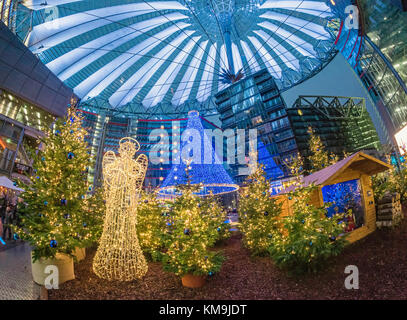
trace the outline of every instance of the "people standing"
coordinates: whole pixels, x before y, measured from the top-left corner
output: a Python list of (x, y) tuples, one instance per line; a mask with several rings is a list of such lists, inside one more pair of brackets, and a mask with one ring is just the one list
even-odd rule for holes
[(6, 240), (11, 240), (12, 236), (12, 231), (10, 225), (14, 223), (15, 221), (15, 213), (12, 207), (9, 205), (8, 207), (7, 205), (5, 216), (3, 227), (3, 239)]
[(6, 204), (6, 197), (4, 192), (1, 192), (0, 195), (0, 230), (1, 234), (0, 236), (3, 237), (3, 227), (5, 223)]

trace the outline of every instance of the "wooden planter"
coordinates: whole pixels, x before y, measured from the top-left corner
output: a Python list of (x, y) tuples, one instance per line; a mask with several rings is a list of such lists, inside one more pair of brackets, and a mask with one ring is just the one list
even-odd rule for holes
[(190, 274), (186, 274), (188, 275), (185, 275), (181, 278), (183, 286), (185, 287), (192, 288), (199, 288), (203, 286), (205, 284), (206, 280), (206, 276), (199, 276)]
[(45, 279), (53, 273), (45, 273), (45, 268), (50, 265), (56, 266), (58, 268), (58, 272), (59, 280), (58, 284), (61, 284), (67, 281), (75, 279), (74, 270), (73, 258), (67, 255), (58, 253), (54, 259), (48, 259), (42, 258), (38, 259), (34, 264), (32, 261), (32, 253), (31, 255), (32, 273), (34, 282), (40, 285), (45, 285)]
[(74, 252), (73, 253), (73, 254), (76, 258), (76, 262), (79, 262), (85, 259), (86, 255), (86, 250), (87, 249), (83, 248), (76, 247)]

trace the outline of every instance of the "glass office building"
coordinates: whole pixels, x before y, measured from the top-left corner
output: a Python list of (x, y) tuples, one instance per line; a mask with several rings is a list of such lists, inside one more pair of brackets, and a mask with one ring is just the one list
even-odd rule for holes
[[(85, 118), (84, 125), (90, 132), (86, 138), (91, 146), (91, 151), (94, 161), (92, 168), (89, 169), (89, 180), (93, 182), (98, 186), (101, 182), (101, 163), (104, 153), (111, 151), (118, 153), (119, 143), (120, 139), (128, 136), (136, 138), (140, 144), (140, 148), (139, 153), (145, 153), (149, 158), (149, 164), (147, 173), (144, 184), (147, 189), (156, 189), (162, 182), (168, 174), (171, 167), (171, 162), (174, 156), (174, 152), (178, 152), (180, 138), (186, 127), (187, 118), (163, 119), (146, 119), (138, 118), (128, 115), (128, 117), (97, 113), (85, 110), (81, 110)], [(202, 124), (205, 129), (218, 129), (216, 125), (201, 116)]]
[[(275, 165), (270, 165), (269, 178), (275, 179), (280, 178), (270, 171), (279, 168), (286, 171), (282, 159), (283, 158), (296, 154), (296, 145), (286, 112), (285, 104), (281, 97), (280, 92), (273, 78), (266, 69), (256, 73), (252, 76), (240, 81), (221, 91), (215, 95), (217, 107), (219, 112), (223, 130), (232, 129), (246, 129), (245, 144), (246, 148), (242, 148), (238, 150), (248, 155), (249, 145), (249, 129), (256, 129), (258, 134), (257, 138), (261, 148), (263, 153), (262, 163), (266, 163), (272, 160)], [(242, 183), (246, 176), (239, 176), (239, 168), (238, 159), (245, 156), (236, 154), (236, 163), (230, 166), (233, 172), (233, 176), (238, 183)]]
[(45, 129), (50, 127), (55, 119), (53, 115), (42, 109), (7, 91), (0, 89), (0, 172), (8, 176), (15, 174), (31, 173), (31, 163), (30, 158), (27, 152), (27, 146), (34, 147), (38, 145), (36, 141), (38, 136), (40, 136)]
[[(327, 151), (340, 157), (345, 153), (350, 154), (359, 151), (377, 150), (381, 147), (378, 136), (366, 108), (364, 99), (357, 98), (343, 97), (301, 96), (297, 100), (294, 105), (286, 109), (287, 113), (299, 152), (305, 160), (310, 155), (309, 144), (309, 136), (308, 129), (311, 127), (315, 133), (320, 137)], [(311, 164), (305, 163), (308, 169)]]

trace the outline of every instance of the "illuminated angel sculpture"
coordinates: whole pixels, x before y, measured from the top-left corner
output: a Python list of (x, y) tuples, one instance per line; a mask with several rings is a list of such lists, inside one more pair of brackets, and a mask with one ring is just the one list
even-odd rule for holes
[(111, 151), (106, 152), (103, 159), (103, 171), (106, 205), (106, 212), (103, 231), (97, 251), (93, 263), (93, 270), (99, 277), (110, 280), (129, 281), (143, 277), (146, 273), (148, 268), (146, 261), (139, 244), (137, 233), (137, 200), (146, 174), (148, 163), (148, 159), (146, 155), (142, 154), (135, 161), (133, 158), (136, 152), (140, 149), (140, 145), (135, 139), (127, 137), (120, 140), (120, 145), (119, 149), (120, 157), (116, 157), (115, 153)]

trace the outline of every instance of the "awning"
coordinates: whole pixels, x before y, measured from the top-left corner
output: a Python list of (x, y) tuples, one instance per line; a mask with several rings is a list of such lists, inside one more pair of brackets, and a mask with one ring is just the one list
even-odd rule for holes
[(19, 188), (16, 186), (14, 184), (10, 179), (5, 176), (0, 176), (0, 186), (9, 189), (21, 192), (25, 191), (23, 189)]

